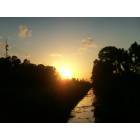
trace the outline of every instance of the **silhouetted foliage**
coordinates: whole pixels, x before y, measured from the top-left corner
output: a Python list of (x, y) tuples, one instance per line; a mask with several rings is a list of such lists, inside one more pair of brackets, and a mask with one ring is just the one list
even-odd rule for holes
[(138, 45), (136, 41), (134, 44), (132, 44), (128, 50), (117, 48), (113, 46), (109, 46), (102, 49), (101, 50), (98, 55), (99, 59), (95, 59), (92, 72), (92, 78), (91, 76), (93, 87), (94, 93), (96, 97), (94, 102), (93, 104), (95, 107), (94, 113), (95, 117), (95, 122), (140, 122), (140, 91), (139, 87), (140, 79), (140, 45)]
[(98, 56), (100, 60), (106, 62), (106, 61), (110, 61), (110, 62), (114, 63), (117, 59), (118, 58), (116, 54), (117, 54), (118, 49), (116, 47), (112, 46), (108, 46), (104, 48), (99, 52)]
[(0, 58), (0, 122), (66, 122), (69, 116), (70, 112), (80, 99), (84, 97), (86, 92), (90, 89), (90, 83), (86, 81), (82, 81), (74, 79), (70, 80), (61, 80), (59, 74), (54, 67), (50, 66), (45, 66), (41, 64), (37, 65), (32, 63), (26, 59), (22, 61), (16, 56), (8, 57), (4, 58)]
[(137, 67), (140, 63), (140, 45), (137, 44), (137, 42), (134, 42), (129, 49), (130, 54), (131, 58), (132, 66), (134, 72), (136, 72)]

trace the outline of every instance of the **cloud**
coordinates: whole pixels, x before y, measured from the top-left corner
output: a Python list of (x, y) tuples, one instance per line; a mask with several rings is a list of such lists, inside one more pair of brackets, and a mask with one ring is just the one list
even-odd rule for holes
[(32, 36), (32, 30), (30, 30), (28, 26), (24, 25), (20, 25), (19, 27), (18, 34), (19, 37), (24, 39)]
[(62, 57), (62, 54), (56, 53), (54, 53), (49, 55), (52, 57)]
[(92, 46), (94, 41), (91, 37), (87, 37), (87, 38), (82, 40), (82, 45), (84, 45), (86, 47), (91, 47), (91, 44)]
[(89, 48), (96, 48), (96, 44), (92, 37), (88, 37), (82, 40), (81, 41), (81, 47), (79, 49), (83, 51), (88, 49)]

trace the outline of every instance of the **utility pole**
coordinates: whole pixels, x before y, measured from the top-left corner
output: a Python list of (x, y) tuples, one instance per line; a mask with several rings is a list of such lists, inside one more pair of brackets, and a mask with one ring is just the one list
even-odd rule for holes
[(5, 52), (5, 56), (7, 59), (8, 55), (9, 46), (6, 39), (5, 46), (5, 50), (6, 54)]

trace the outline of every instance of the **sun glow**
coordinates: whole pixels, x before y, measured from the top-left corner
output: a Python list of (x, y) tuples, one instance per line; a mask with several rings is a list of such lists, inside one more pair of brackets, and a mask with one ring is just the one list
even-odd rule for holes
[(73, 78), (72, 77), (72, 71), (70, 69), (63, 67), (60, 68), (60, 73), (62, 77), (62, 78), (67, 79)]
[(76, 69), (75, 71), (75, 66), (73, 65), (69, 62), (55, 61), (53, 64), (53, 65), (57, 70), (60, 75), (61, 78), (64, 79), (68, 79), (77, 78), (78, 77), (77, 74), (78, 76)]

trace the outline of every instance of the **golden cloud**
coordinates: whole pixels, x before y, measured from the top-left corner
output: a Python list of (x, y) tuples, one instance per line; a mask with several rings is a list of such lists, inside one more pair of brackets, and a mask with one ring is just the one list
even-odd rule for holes
[(32, 35), (32, 30), (30, 30), (28, 26), (24, 25), (20, 25), (19, 28), (18, 35), (19, 37), (24, 39), (25, 38), (31, 37)]

